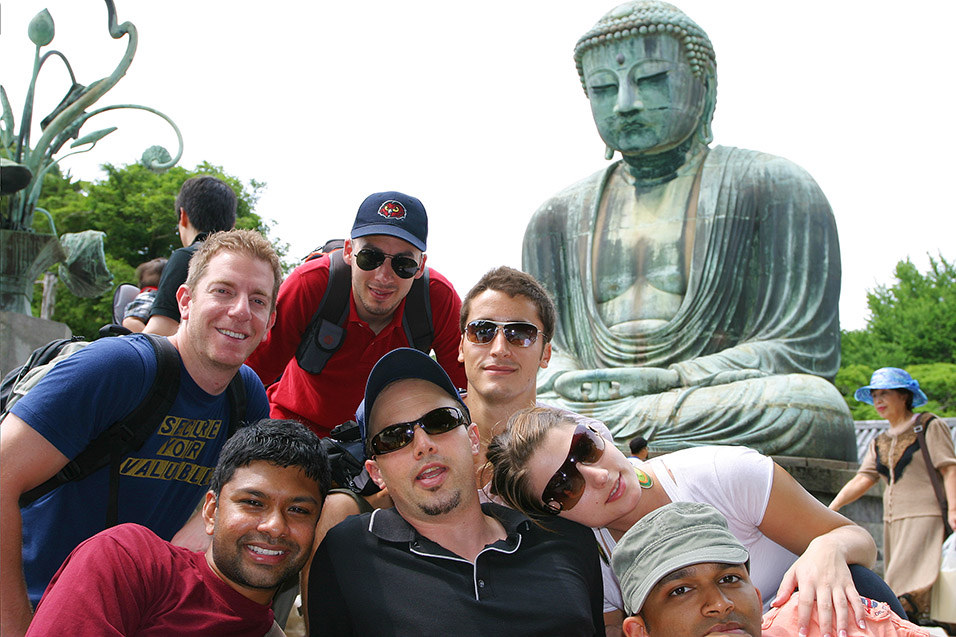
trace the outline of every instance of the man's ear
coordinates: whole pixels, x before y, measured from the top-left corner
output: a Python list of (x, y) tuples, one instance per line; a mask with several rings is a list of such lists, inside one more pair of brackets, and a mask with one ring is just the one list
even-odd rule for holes
[(472, 448), (473, 455), (477, 457), (480, 453), (481, 449), (480, 433), (478, 425), (472, 422), (467, 429)]
[(351, 238), (344, 241), (343, 254), (343, 259), (347, 264), (351, 265), (351, 258), (353, 254), (354, 248)]
[(463, 346), (465, 335), (461, 335), (458, 347), (458, 356), (457, 358), (458, 362), (464, 364)]
[(545, 344), (542, 354), (541, 360), (539, 363), (539, 367), (543, 369), (547, 368), (551, 357), (552, 351), (551, 345), (550, 341)]
[(188, 319), (189, 309), (189, 303), (191, 300), (191, 292), (185, 284), (182, 284), (179, 288), (176, 293), (177, 304), (180, 312), (181, 320)]
[(213, 535), (215, 524), (215, 518), (218, 505), (217, 497), (212, 490), (206, 491), (206, 493), (201, 512), (205, 528), (205, 532), (209, 535)]
[(371, 459), (365, 460), (365, 467), (370, 477), (377, 486), (381, 489), (386, 488), (386, 483), (375, 461)]
[(631, 616), (624, 619), (622, 628), (626, 637), (649, 637), (643, 618), (638, 615), (636, 616)]

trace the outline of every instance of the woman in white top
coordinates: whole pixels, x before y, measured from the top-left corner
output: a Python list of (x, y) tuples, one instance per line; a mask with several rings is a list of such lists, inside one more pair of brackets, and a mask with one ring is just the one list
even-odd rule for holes
[(813, 595), (801, 595), (800, 625), (807, 628), (812, 610), (817, 612), (823, 634), (838, 635), (864, 616), (863, 605), (847, 564), (871, 567), (877, 555), (874, 541), (866, 531), (820, 503), (769, 458), (744, 447), (697, 447), (658, 457), (646, 463), (632, 462), (591, 428), (569, 419), (558, 410), (540, 407), (520, 411), (510, 419), (507, 430), (492, 441), (487, 455), (494, 468), (491, 490), (508, 504), (530, 515), (555, 514), (594, 528), (605, 527), (615, 541), (646, 513), (674, 501), (692, 501), (711, 504), (727, 517), (731, 530), (751, 552), (753, 579), (766, 598), (784, 603), (796, 588)]

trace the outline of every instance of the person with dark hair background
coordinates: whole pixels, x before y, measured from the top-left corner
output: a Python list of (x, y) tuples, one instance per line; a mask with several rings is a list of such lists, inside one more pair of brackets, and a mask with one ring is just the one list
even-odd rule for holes
[(629, 441), (630, 456), (642, 460), (647, 460), (649, 453), (647, 439), (642, 436), (636, 436)]
[(136, 269), (137, 276), (140, 293), (131, 301), (125, 307), (122, 325), (133, 332), (142, 332), (146, 326), (152, 306), (155, 300), (162, 273), (167, 263), (168, 259), (160, 257), (140, 264)]
[(220, 179), (210, 175), (200, 175), (186, 180), (178, 193), (175, 206), (178, 218), (177, 231), (183, 246), (172, 253), (164, 269), (144, 332), (169, 336), (175, 333), (180, 319), (176, 296), (178, 288), (186, 279), (189, 261), (203, 241), (212, 233), (229, 230), (235, 226), (238, 199), (231, 186)]

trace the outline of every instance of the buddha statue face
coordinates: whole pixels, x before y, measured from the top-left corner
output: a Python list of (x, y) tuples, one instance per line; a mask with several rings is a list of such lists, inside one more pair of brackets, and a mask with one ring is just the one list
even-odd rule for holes
[(666, 34), (648, 34), (613, 40), (587, 50), (581, 59), (584, 84), (598, 131), (608, 147), (619, 151), (625, 155), (653, 155), (671, 150), (687, 141), (701, 126), (710, 123), (705, 117), (707, 89), (703, 81), (693, 73), (682, 45), (676, 38)]

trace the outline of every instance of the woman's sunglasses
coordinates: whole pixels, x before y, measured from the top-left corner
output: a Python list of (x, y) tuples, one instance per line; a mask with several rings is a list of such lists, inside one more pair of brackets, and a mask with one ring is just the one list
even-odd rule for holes
[(562, 511), (568, 511), (575, 506), (583, 494), (586, 484), (576, 465), (580, 463), (585, 464), (595, 464), (603, 455), (606, 440), (590, 426), (581, 424), (576, 427), (572, 437), (569, 452), (565, 461), (554, 474), (543, 491), (541, 497), (547, 510), (556, 515)]
[(354, 259), (359, 268), (365, 271), (371, 271), (376, 269), (384, 263), (386, 258), (390, 259), (392, 268), (396, 275), (403, 279), (413, 278), (418, 271), (420, 266), (413, 258), (407, 256), (387, 254), (381, 251), (369, 248), (363, 248), (356, 253)]
[(524, 348), (529, 347), (536, 342), (540, 329), (533, 324), (525, 322), (500, 322), (482, 319), (473, 321), (467, 324), (465, 330), (465, 335), (468, 341), (477, 344), (488, 344), (493, 341), (499, 329), (503, 332), (506, 339), (510, 344)]
[(441, 407), (428, 412), (417, 420), (388, 426), (383, 429), (370, 439), (369, 445), (372, 455), (381, 455), (396, 451), (410, 444), (414, 438), (415, 429), (418, 425), (429, 435), (435, 435), (445, 433), (454, 429), (459, 426), (469, 424), (468, 419), (459, 408), (452, 407)]

